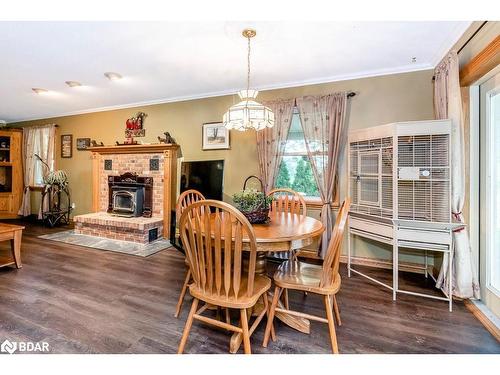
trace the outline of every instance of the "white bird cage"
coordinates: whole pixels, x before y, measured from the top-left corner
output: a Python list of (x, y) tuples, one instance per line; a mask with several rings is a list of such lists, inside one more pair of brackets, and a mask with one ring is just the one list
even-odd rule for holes
[[(451, 253), (452, 230), (457, 228), (451, 221), (451, 123), (448, 119), (434, 121), (418, 121), (394, 123), (349, 132), (348, 190), (352, 200), (349, 221), (349, 233), (393, 245), (397, 278), (397, 251), (398, 246)], [(349, 245), (348, 270), (360, 273), (351, 268), (351, 250)], [(395, 292), (404, 292), (399, 290), (396, 281), (391, 288)], [(425, 252), (425, 273), (427, 277), (427, 253)], [(451, 298), (447, 297), (450, 302), (451, 309)]]
[(350, 195), (352, 200), (351, 212), (375, 218), (399, 219), (432, 222), (450, 222), (451, 217), (450, 202), (451, 186), (450, 159), (450, 122), (446, 120), (438, 121), (423, 121), (396, 123), (354, 131), (349, 136)]

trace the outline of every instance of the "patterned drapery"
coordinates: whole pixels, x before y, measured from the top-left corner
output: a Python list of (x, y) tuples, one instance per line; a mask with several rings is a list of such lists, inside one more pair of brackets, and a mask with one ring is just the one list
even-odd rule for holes
[(347, 93), (342, 92), (321, 96), (308, 96), (295, 99), (299, 111), (301, 123), (304, 133), (307, 151), (322, 202), (321, 219), (325, 228), (321, 240), (320, 257), (325, 257), (331, 235), (333, 223), (333, 217), (331, 205), (335, 196), (335, 189), (338, 176), (338, 163), (345, 137), (345, 119), (347, 99)]
[[(451, 149), (452, 161), (452, 216), (455, 222), (463, 223), (462, 210), (465, 198), (465, 165), (464, 142), (464, 128), (460, 87), (459, 80), (459, 65), (456, 51), (451, 51), (438, 65), (435, 70), (434, 91), (434, 109), (436, 119), (450, 119), (452, 123)], [(446, 280), (449, 258), (446, 254), (443, 259), (443, 263), (438, 277), (436, 287), (440, 288), (444, 286), (448, 289), (448, 283), (452, 282), (452, 291), (455, 296), (462, 298), (479, 297), (479, 286), (473, 263), (467, 228), (454, 232), (453, 237), (454, 255), (452, 267), (453, 272), (452, 280)]]
[(273, 189), (275, 184), (283, 154), (291, 122), (295, 99), (289, 99), (287, 100), (281, 100), (271, 101), (263, 103), (274, 112), (275, 120), (275, 125), (271, 128), (266, 128), (256, 132), (257, 146), (260, 174), (264, 187), (266, 193)]

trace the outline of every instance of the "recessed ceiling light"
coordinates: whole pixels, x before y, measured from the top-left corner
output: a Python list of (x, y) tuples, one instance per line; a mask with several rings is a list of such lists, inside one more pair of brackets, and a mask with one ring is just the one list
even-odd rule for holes
[(65, 81), (66, 84), (70, 87), (78, 87), (83, 85), (79, 82), (75, 81)]
[(43, 94), (48, 92), (48, 90), (41, 88), (32, 88), (32, 91), (36, 93), (37, 94)]
[(114, 72), (107, 72), (103, 74), (108, 78), (108, 79), (112, 81), (114, 80), (118, 80), (122, 78), (123, 77), (119, 74)]

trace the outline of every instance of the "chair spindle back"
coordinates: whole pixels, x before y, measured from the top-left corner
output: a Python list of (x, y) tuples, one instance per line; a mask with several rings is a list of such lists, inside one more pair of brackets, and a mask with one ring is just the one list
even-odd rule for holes
[[(256, 261), (256, 242), (254, 230), (251, 225), (241, 212), (226, 203), (213, 200), (202, 200), (189, 205), (183, 212), (180, 219), (180, 235), (186, 251), (186, 256), (189, 263), (195, 285), (212, 297), (231, 298), (244, 297), (240, 295), (242, 276), (247, 276), (247, 296), (252, 296), (253, 290)], [(249, 258), (248, 271), (242, 271), (243, 246), (244, 240), (249, 246)]]
[(333, 283), (337, 274), (338, 274), (341, 251), (341, 247), (349, 210), (351, 202), (350, 198), (346, 198), (340, 207), (332, 233), (326, 255), (323, 262), (322, 276), (320, 282), (320, 287), (327, 287)]
[(189, 189), (181, 193), (177, 201), (176, 208), (176, 217), (177, 223), (179, 223), (180, 217), (183, 211), (191, 204), (201, 200), (205, 200), (204, 195), (198, 191), (193, 189)]
[(273, 196), (274, 199), (271, 205), (271, 212), (282, 212), (291, 213), (299, 215), (302, 213), (302, 216), (306, 216), (307, 210), (305, 201), (301, 194), (291, 189), (283, 188), (278, 188), (270, 191), (266, 196)]

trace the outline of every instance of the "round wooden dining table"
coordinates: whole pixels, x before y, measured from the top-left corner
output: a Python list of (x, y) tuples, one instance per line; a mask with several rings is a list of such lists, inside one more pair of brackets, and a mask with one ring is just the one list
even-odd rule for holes
[(257, 256), (256, 273), (261, 274), (266, 274), (266, 261), (268, 253), (273, 252), (287, 252), (300, 249), (309, 245), (313, 242), (314, 238), (322, 234), (324, 230), (323, 224), (318, 220), (311, 217), (294, 214), (277, 212), (269, 214), (270, 221), (265, 224), (252, 224), (256, 238), (257, 246)]
[[(256, 274), (266, 274), (267, 255), (272, 252), (288, 252), (300, 249), (311, 244), (315, 238), (321, 235), (324, 230), (324, 226), (319, 220), (306, 216), (281, 212), (275, 213), (270, 212), (269, 216), (270, 220), (267, 224), (252, 224), (256, 238), (257, 248)], [(310, 321), (301, 317), (293, 316), (276, 312), (275, 317), (291, 327), (305, 333), (310, 333)], [(236, 353), (241, 343), (241, 334), (236, 333), (231, 337), (230, 352)], [(254, 309), (257, 314), (264, 306), (256, 306)], [(249, 240), (244, 238), (244, 242)]]

